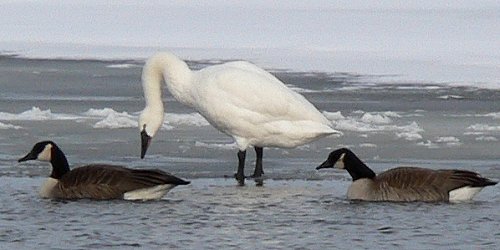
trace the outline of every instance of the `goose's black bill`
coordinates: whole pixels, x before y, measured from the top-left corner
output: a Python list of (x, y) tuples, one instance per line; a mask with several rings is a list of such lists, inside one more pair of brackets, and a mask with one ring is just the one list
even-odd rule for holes
[(33, 160), (37, 159), (36, 155), (35, 155), (31, 152), (29, 153), (25, 156), (19, 159), (18, 162), (22, 162), (26, 161)]
[(328, 160), (322, 163), (322, 164), (317, 167), (316, 166), (316, 170), (322, 169), (325, 168), (332, 168), (333, 166)]

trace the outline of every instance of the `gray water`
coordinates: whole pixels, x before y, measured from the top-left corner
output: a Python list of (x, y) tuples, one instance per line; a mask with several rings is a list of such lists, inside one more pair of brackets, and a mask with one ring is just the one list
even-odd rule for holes
[[(135, 116), (144, 106), (140, 81), (142, 61), (36, 60), (7, 57), (0, 58), (0, 122), (11, 127), (0, 129), (0, 248), (57, 248), (61, 249), (122, 248), (249, 249), (297, 248), (318, 249), (332, 248), (477, 249), (494, 249), (500, 246), (500, 206), (499, 185), (485, 188), (473, 201), (455, 204), (445, 203), (373, 203), (347, 201), (344, 196), (351, 180), (347, 173), (337, 170), (314, 170), (333, 149), (347, 145), (378, 173), (401, 164), (434, 168), (470, 169), (494, 180), (500, 180), (500, 105), (500, 91), (467, 87), (455, 88), (436, 83), (397, 83), (385, 76), (339, 73), (272, 71), (283, 81), (299, 91), (321, 110), (332, 113), (340, 111), (344, 118), (332, 118), (336, 128), (343, 131), (345, 136), (324, 138), (296, 149), (264, 149), (265, 185), (257, 188), (250, 179), (244, 187), (236, 187), (236, 181), (230, 178), (236, 169), (236, 153), (230, 138), (195, 119), (190, 122), (170, 122), (171, 129), (159, 131), (145, 160), (139, 160), (139, 133), (135, 126), (97, 128), (96, 124), (103, 121), (103, 117), (90, 117), (84, 114), (87, 110), (108, 108)], [(18, 164), (16, 160), (30, 150), (34, 143), (46, 139), (55, 140), (74, 166), (97, 162), (119, 164), (137, 168), (159, 168), (191, 181), (190, 185), (175, 188), (160, 201), (143, 202), (82, 200), (74, 201), (45, 200), (38, 197), (37, 190), (51, 170), (46, 163), (34, 162)], [(194, 111), (178, 103), (165, 90), (164, 97), (166, 113), (190, 114)], [(20, 115), (34, 107), (51, 113), (42, 119), (35, 119), (34, 115)], [(254, 153), (250, 150), (247, 156), (247, 174), (253, 170)], [(201, 68), (213, 62), (190, 62), (191, 68)], [(370, 120), (365, 114), (382, 116), (382, 121)], [(130, 64), (125, 68), (108, 66)], [(413, 139), (403, 133), (420, 136)]]

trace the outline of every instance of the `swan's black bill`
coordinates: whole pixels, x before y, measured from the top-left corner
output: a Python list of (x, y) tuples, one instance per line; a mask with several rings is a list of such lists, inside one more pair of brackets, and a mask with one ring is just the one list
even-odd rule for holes
[(25, 156), (19, 159), (18, 162), (22, 162), (26, 161), (33, 160), (37, 159), (36, 155), (35, 155), (31, 152), (29, 153)]
[(151, 142), (152, 137), (148, 135), (144, 129), (141, 133), (141, 159), (143, 159)]

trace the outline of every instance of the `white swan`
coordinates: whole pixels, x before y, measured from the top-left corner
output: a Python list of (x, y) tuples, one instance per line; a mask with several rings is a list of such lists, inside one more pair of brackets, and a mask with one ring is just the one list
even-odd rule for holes
[(180, 102), (197, 110), (209, 123), (222, 132), (234, 138), (239, 149), (238, 156), (239, 162), (237, 172), (235, 176), (240, 185), (244, 185), (244, 165), (246, 150), (249, 146), (254, 146), (257, 154), (256, 166), (253, 177), (260, 179), (263, 173), (262, 164), (263, 147), (273, 147), (290, 148), (305, 144), (330, 134), (342, 134), (330, 127), (330, 122), (309, 102), (301, 95), (289, 89), (277, 78), (264, 70), (248, 62), (240, 61), (231, 62), (207, 67), (197, 71), (190, 70), (186, 63), (171, 53), (163, 52), (151, 57), (144, 66), (142, 76), (143, 87), (146, 105), (139, 118), (139, 128), (141, 132), (141, 157), (143, 159), (151, 140), (163, 123), (164, 113), (163, 104), (161, 98), (161, 83), (163, 78), (170, 93)]

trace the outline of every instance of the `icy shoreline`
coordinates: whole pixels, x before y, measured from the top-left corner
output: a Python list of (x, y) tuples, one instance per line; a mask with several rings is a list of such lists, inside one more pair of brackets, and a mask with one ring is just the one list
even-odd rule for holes
[(494, 89), (500, 89), (500, 48), (498, 42), (500, 4), (496, 1), (423, 1), (405, 4), (391, 0), (368, 3), (364, 1), (328, 1), (318, 0), (305, 3), (294, 1), (213, 1), (200, 3), (196, 1), (83, 1), (68, 2), (47, 0), (38, 1), (12, 0), (2, 4), (4, 14), (0, 16), (0, 54), (15, 54), (26, 58), (103, 59), (109, 60), (122, 59), (143, 60), (158, 51), (169, 50), (187, 60), (249, 60), (267, 69), (286, 70), (304, 72), (346, 72), (352, 74), (385, 76), (385, 81), (434, 83)]

